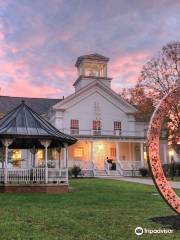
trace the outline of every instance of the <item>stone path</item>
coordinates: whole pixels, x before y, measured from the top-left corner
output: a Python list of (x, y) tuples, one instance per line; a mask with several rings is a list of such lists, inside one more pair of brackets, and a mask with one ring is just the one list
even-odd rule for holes
[[(108, 179), (111, 179), (124, 181), (138, 183), (149, 185), (154, 185), (154, 184), (152, 180), (152, 179), (137, 178), (127, 177), (108, 177)], [(173, 188), (178, 189), (180, 189), (180, 182), (170, 181), (169, 182)]]

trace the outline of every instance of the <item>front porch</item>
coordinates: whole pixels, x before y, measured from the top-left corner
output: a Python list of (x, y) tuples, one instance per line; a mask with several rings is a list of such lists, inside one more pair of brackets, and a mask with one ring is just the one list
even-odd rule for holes
[(94, 140), (96, 139), (89, 140), (83, 139), (85, 140), (80, 140), (74, 145), (69, 147), (68, 152), (68, 166), (71, 167), (74, 165), (80, 166), (84, 174), (86, 175), (90, 174), (94, 176), (101, 175), (105, 175), (116, 174), (120, 176), (126, 176), (124, 175), (130, 176), (138, 173), (139, 168), (147, 166), (146, 152), (143, 141), (126, 141), (109, 139), (105, 140)]

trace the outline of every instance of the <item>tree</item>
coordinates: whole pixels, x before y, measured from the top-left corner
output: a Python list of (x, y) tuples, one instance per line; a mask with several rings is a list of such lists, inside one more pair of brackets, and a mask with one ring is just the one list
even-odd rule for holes
[(120, 94), (123, 98), (131, 104), (135, 106), (138, 110), (138, 111), (135, 115), (136, 119), (140, 121), (145, 121), (145, 122), (149, 121), (154, 109), (152, 98), (149, 94), (146, 94), (144, 88), (140, 86), (138, 84), (134, 87), (127, 89), (123, 88)]
[[(180, 42), (172, 42), (163, 47), (156, 57), (153, 58), (145, 64), (142, 68), (138, 82), (139, 85), (144, 88), (146, 94), (149, 94), (154, 97), (152, 99), (155, 105), (159, 102), (160, 99), (177, 86), (180, 82)], [(172, 145), (176, 145), (180, 140), (180, 115), (179, 108), (180, 102), (177, 101), (171, 108), (169, 115), (167, 119), (167, 123), (169, 132), (169, 140)]]
[(155, 100), (159, 100), (179, 83), (180, 85), (180, 42), (175, 42), (166, 45), (162, 49), (158, 54), (157, 56), (153, 58), (144, 65), (140, 74), (139, 81), (138, 81), (140, 85), (144, 87), (146, 92), (152, 94), (155, 98)]

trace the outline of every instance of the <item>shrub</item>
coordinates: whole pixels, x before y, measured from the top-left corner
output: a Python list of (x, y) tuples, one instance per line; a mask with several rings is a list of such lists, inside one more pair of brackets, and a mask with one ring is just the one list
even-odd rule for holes
[(144, 177), (148, 175), (148, 171), (149, 172), (147, 168), (140, 168), (139, 171), (142, 177), (143, 176)]
[(70, 179), (72, 176), (72, 168), (68, 168), (68, 175)]
[(72, 175), (76, 178), (78, 177), (78, 176), (81, 172), (81, 168), (79, 166), (75, 165), (74, 165), (71, 170)]
[(178, 162), (175, 162), (171, 163), (163, 164), (163, 169), (166, 176), (180, 176), (180, 163)]

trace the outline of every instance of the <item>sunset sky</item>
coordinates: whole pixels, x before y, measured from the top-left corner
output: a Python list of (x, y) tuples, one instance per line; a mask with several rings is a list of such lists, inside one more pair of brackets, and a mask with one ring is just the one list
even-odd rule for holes
[(0, 95), (60, 98), (68, 95), (73, 92), (72, 84), (75, 80), (77, 76), (74, 65), (78, 56), (91, 53), (98, 53), (110, 58), (109, 67), (109, 76), (113, 77), (112, 86), (114, 90), (119, 91), (121, 87), (128, 87), (133, 86), (137, 79), (143, 64), (161, 49), (162, 46), (171, 41), (175, 41), (180, 40), (180, 1), (174, 0), (98, 0), (0, 0)]

